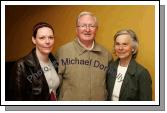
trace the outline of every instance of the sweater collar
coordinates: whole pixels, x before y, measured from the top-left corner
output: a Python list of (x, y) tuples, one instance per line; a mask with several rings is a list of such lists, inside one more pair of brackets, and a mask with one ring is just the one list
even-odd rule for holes
[(87, 48), (79, 39), (78, 37), (77, 39), (78, 43), (87, 50), (92, 50), (94, 47), (94, 40), (91, 47), (92, 48)]
[(75, 48), (79, 54), (80, 56), (82, 54), (86, 51), (101, 52), (102, 51), (101, 47), (94, 41), (94, 47), (90, 50), (88, 50), (85, 48), (79, 43), (77, 37), (73, 42)]

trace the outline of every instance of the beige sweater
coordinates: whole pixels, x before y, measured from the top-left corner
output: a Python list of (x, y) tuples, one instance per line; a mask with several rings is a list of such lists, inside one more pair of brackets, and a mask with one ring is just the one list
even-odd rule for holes
[(93, 49), (89, 51), (85, 49), (78, 43), (77, 39), (73, 40), (75, 41), (70, 42), (59, 48), (56, 54), (57, 59), (58, 57), (59, 65), (58, 74), (62, 77), (62, 81), (60, 93), (59, 100), (67, 100), (71, 101), (73, 100), (77, 101), (96, 100), (106, 100), (107, 95), (106, 86), (106, 73), (108, 66), (109, 60), (110, 62), (112, 58), (111, 55), (106, 49), (99, 45), (95, 42), (94, 48)]

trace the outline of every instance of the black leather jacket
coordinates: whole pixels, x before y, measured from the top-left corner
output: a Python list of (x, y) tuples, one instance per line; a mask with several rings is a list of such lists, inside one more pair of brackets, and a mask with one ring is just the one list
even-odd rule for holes
[[(11, 72), (11, 77), (9, 86), (10, 92), (11, 96), (10, 94), (9, 100), (19, 100), (34, 101), (38, 100), (41, 101), (50, 100), (50, 96), (49, 89), (46, 79), (39, 63), (38, 59), (36, 55), (35, 48), (28, 54), (28, 55), (24, 57), (17, 61), (13, 68)], [(57, 72), (58, 71), (58, 67), (57, 62), (53, 55), (50, 52), (49, 57), (49, 58), (54, 65), (54, 66)]]

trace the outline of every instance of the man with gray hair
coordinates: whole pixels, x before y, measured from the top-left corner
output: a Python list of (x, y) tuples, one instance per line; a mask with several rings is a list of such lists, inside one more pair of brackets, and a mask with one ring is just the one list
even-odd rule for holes
[(96, 17), (90, 12), (81, 12), (78, 17), (76, 23), (76, 37), (73, 41), (66, 44), (59, 48), (56, 54), (57, 59), (58, 57), (59, 63), (59, 69), (58, 73), (62, 78), (62, 83), (60, 89), (60, 91), (59, 100), (74, 101), (90, 101), (90, 100), (94, 101), (99, 100), (103, 101), (106, 100), (107, 95), (106, 84), (106, 72), (108, 67), (108, 63), (112, 60), (111, 54), (103, 47), (95, 42), (95, 39), (96, 33), (98, 29), (98, 23)]

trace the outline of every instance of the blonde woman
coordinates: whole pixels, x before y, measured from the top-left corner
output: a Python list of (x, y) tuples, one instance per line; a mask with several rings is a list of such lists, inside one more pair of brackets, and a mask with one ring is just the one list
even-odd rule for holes
[(147, 69), (135, 61), (138, 49), (138, 40), (136, 35), (135, 32), (129, 29), (124, 29), (126, 30), (121, 30), (116, 33), (114, 37), (114, 46), (115, 54), (117, 55), (118, 59), (114, 62), (110, 63), (109, 68), (107, 72), (107, 84), (108, 96), (108, 100), (117, 101), (151, 101), (152, 99), (152, 83), (150, 75)]

